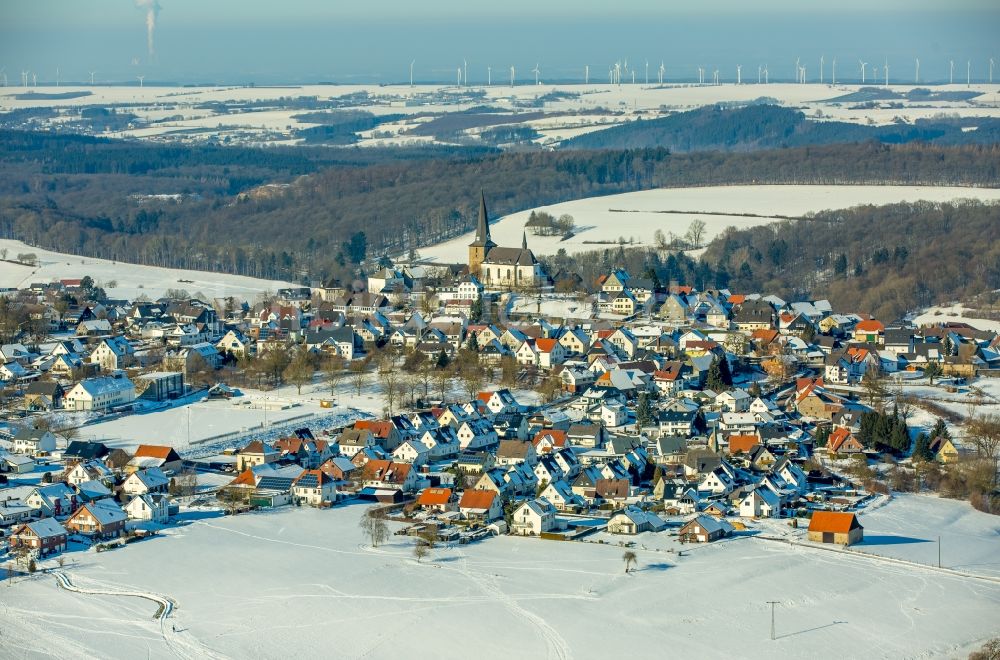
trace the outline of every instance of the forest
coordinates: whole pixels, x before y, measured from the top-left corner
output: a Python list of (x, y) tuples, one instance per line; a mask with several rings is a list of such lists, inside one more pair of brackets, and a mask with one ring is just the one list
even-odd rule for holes
[[(768, 104), (755, 104), (737, 108), (709, 106), (650, 120), (641, 120), (578, 136), (563, 143), (563, 149), (618, 149), (657, 146), (667, 148), (674, 152), (684, 152), (708, 150), (741, 151), (809, 146), (870, 141), (891, 144), (919, 142), (947, 145), (972, 144), (994, 144), (1000, 141), (1000, 119), (982, 118), (918, 120), (912, 124), (898, 123), (882, 126), (869, 126), (837, 121), (811, 121), (801, 111)], [(977, 130), (963, 131), (963, 127), (975, 126)]]
[(554, 273), (578, 273), (587, 283), (614, 267), (623, 266), (634, 274), (666, 284), (673, 281), (701, 288), (725, 287), (736, 293), (769, 292), (791, 301), (829, 298), (835, 309), (869, 313), (889, 324), (915, 309), (1000, 288), (1000, 204), (968, 200), (951, 203), (914, 202), (880, 206), (862, 206), (741, 230), (731, 228), (711, 241), (700, 260), (667, 249), (621, 247), (572, 256), (561, 254), (546, 260)]
[(892, 145), (869, 143), (731, 153), (715, 151), (677, 154), (665, 149), (536, 151), (507, 153), (483, 147), (438, 147), (379, 149), (308, 147), (259, 149), (215, 146), (158, 145), (59, 134), (0, 132), (0, 234), (46, 249), (160, 266), (194, 268), (297, 281), (310, 281), (347, 273), (366, 260), (389, 254), (405, 254), (472, 229), (480, 189), (485, 191), (492, 216), (577, 198), (661, 187), (758, 183), (994, 185), (1000, 179), (998, 151), (994, 146), (938, 146), (919, 143)]

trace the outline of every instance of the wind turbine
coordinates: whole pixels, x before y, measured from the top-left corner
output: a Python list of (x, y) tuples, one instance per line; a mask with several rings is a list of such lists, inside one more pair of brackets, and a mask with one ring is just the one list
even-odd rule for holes
[(616, 62), (614, 66), (614, 73), (615, 83), (620, 86), (621, 84), (621, 62)]
[(967, 60), (967, 87), (972, 85), (971, 84), (971, 60)]
[(631, 72), (631, 77), (633, 86), (635, 83), (635, 71), (634, 68)]
[(993, 82), (993, 77), (994, 59), (990, 57), (989, 62), (989, 83), (992, 84)]
[(410, 87), (413, 87), (414, 85), (413, 79), (413, 75), (415, 60), (411, 60), (409, 67), (409, 81)]
[(56, 86), (58, 87), (60, 83), (60, 71), (58, 67), (56, 69)]
[(512, 65), (510, 68), (510, 86), (514, 88), (515, 82), (515, 67)]
[(28, 73), (30, 72), (22, 70), (21, 74), (22, 82), (22, 86), (26, 88), (28, 87)]
[(824, 57), (825, 56), (821, 55), (820, 60), (820, 84), (822, 84), (824, 79)]
[(713, 74), (713, 80), (715, 85), (719, 85), (720, 84), (719, 79), (719, 71), (718, 69), (714, 69)]
[(535, 74), (535, 82), (536, 86), (540, 84), (539, 79), (540, 71), (538, 63), (536, 63), (536, 67), (531, 72)]
[(737, 64), (737, 85), (741, 85), (741, 75), (742, 65)]
[(800, 77), (801, 71), (800, 62), (800, 58), (797, 57), (796, 60), (795, 64), (796, 76), (796, 82), (801, 82)]
[(835, 85), (836, 83), (836, 58), (834, 58), (832, 62), (832, 68), (831, 85)]
[(32, 75), (32, 79), (33, 87), (37, 88), (37, 72), (33, 72)]
[(699, 80), (699, 84), (704, 84), (704, 68), (700, 66), (698, 68)]
[(861, 71), (861, 84), (865, 84), (865, 72), (867, 65), (867, 63), (860, 60), (859, 59), (859, 63)]
[(768, 67), (765, 63), (764, 68), (764, 80), (765, 84), (769, 84), (769, 74)]
[(888, 87), (889, 83), (889, 66), (886, 58), (884, 65), (885, 86)]
[(648, 85), (649, 83), (649, 63), (647, 59), (645, 62), (645, 84)]
[(466, 86), (468, 85), (467, 72), (467, 62), (464, 58), (463, 61), (463, 69), (464, 85)]
[(762, 66), (758, 64), (758, 76), (757, 85), (761, 84), (762, 78)]
[(90, 80), (92, 87), (95, 83), (94, 80), (96, 72), (97, 71), (90, 71)]
[(800, 79), (800, 84), (804, 84), (806, 80), (806, 67), (803, 65), (800, 70), (801, 74)]
[(457, 86), (460, 87), (462, 86), (462, 67), (458, 66), (460, 67), (457, 67)]
[(915, 58), (915, 84), (919, 84), (920, 61), (919, 58)]
[(138, 75), (137, 78), (139, 82), (141, 89), (143, 86), (143, 81), (145, 76), (143, 75)]
[(488, 71), (488, 86), (492, 86), (492, 68), (493, 67), (489, 66), (487, 67)]
[(659, 84), (662, 85), (663, 83), (665, 72), (665, 66), (662, 60), (659, 68), (658, 75)]
[(585, 84), (589, 84), (589, 65), (585, 65)]
[(953, 84), (954, 80), (954, 62), (955, 61), (951, 60), (949, 61), (950, 65), (950, 84)]

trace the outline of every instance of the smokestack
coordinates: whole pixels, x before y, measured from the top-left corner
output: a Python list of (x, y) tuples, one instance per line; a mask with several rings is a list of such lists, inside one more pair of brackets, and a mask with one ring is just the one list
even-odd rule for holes
[(151, 59), (155, 56), (154, 41), (154, 37), (157, 17), (161, 7), (158, 0), (135, 0), (135, 7), (146, 10), (147, 45), (149, 58)]

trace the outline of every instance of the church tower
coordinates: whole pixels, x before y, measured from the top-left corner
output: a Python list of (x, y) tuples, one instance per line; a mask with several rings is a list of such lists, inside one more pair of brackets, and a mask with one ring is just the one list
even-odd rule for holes
[(481, 199), (476, 233), (474, 241), (469, 246), (469, 255), (468, 262), (470, 273), (478, 273), (481, 265), (491, 249), (497, 246), (491, 239), (484, 193), (481, 191)]

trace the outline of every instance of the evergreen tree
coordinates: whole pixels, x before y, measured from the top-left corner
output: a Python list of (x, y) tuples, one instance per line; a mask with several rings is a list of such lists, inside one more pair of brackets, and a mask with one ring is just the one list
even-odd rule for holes
[(920, 433), (916, 439), (914, 448), (913, 457), (920, 460), (929, 461), (933, 459), (933, 453), (930, 449), (930, 438), (924, 433)]
[(449, 363), (449, 359), (445, 351), (442, 349), (439, 354), (437, 358), (436, 365), (438, 369), (445, 369)]
[(722, 376), (721, 360), (717, 357), (713, 359), (713, 360), (708, 371), (706, 382), (706, 388), (710, 389), (716, 392), (721, 392), (725, 390), (725, 383)]
[(636, 411), (636, 417), (637, 423), (640, 429), (649, 426), (653, 420), (653, 410), (649, 395), (644, 392), (639, 395)]

